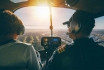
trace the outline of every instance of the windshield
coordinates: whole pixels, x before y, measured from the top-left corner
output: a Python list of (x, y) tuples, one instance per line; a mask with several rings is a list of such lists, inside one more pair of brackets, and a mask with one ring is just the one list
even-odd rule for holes
[[(26, 7), (19, 9), (18, 10), (14, 12), (23, 22), (25, 26), (26, 30), (25, 29), (25, 34), (21, 36), (19, 36), (18, 40), (19, 38), (19, 40), (24, 42), (33, 44), (34, 48), (38, 51), (40, 50), (44, 50), (44, 49), (41, 45), (41, 38), (44, 37), (49, 36), (47, 37), (51, 36), (50, 23), (52, 22), (53, 28), (53, 36), (56, 37), (60, 37), (62, 40), (62, 45), (68, 44), (72, 42), (72, 40), (68, 37), (70, 36), (66, 35), (67, 31), (67, 27), (64, 25), (62, 23), (69, 20), (69, 19), (75, 11), (75, 10), (65, 8), (61, 8), (53, 7), (51, 9), (51, 13), (52, 19), (49, 18), (51, 18), (50, 15), (50, 11), (48, 7), (32, 6), (30, 7)], [(104, 20), (103, 22), (104, 17), (102, 17), (95, 19), (96, 23), (94, 24), (96, 24), (94, 29), (90, 37), (91, 37), (97, 42), (104, 41)], [(99, 43), (102, 45), (104, 45), (104, 43)], [(52, 21), (50, 21), (51, 19)]]

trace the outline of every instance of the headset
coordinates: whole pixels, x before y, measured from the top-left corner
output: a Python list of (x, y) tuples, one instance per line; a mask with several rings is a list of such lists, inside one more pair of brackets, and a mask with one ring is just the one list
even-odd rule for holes
[(25, 28), (21, 20), (19, 19), (17, 20), (19, 20), (17, 24), (16, 23), (17, 27), (17, 31), (16, 31), (18, 35), (23, 35), (25, 31)]
[[(14, 14), (10, 11), (9, 10), (1, 9), (0, 10), (0, 25), (2, 25), (2, 28), (0, 28), (1, 29), (0, 32), (1, 35), (5, 35), (11, 33), (17, 33), (17, 35), (23, 35), (25, 31), (25, 28), (21, 20)], [(4, 25), (4, 29), (3, 27)], [(11, 15), (12, 15), (12, 16), (11, 17)], [(9, 27), (9, 25), (10, 25), (10, 26)]]
[(70, 33), (72, 33), (76, 34), (80, 32), (82, 25), (81, 27), (81, 22), (77, 21), (79, 20), (74, 21), (73, 18), (72, 18), (70, 23), (68, 24), (67, 25), (70, 30), (69, 34)]
[(17, 33), (19, 35), (23, 35), (25, 31), (25, 28), (23, 24), (18, 24), (17, 28), (18, 26)]

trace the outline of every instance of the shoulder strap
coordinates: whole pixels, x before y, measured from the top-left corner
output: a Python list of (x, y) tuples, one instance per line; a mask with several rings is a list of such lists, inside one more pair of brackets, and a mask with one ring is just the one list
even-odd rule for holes
[(66, 45), (60, 46), (57, 50), (59, 54), (65, 51), (73, 45), (74, 44), (69, 44), (71, 45)]

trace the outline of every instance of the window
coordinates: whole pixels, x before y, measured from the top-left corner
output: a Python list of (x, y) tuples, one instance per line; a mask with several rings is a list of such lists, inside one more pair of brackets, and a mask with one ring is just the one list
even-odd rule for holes
[[(40, 41), (41, 43), (41, 38), (44, 36), (51, 36), (50, 25), (50, 16), (49, 9), (50, 8), (46, 7), (41, 8), (43, 7), (31, 6), (33, 7), (28, 7), (22, 8), (16, 11), (15, 12), (15, 13), (23, 22), (26, 28), (25, 34), (24, 35), (19, 37), (19, 41), (20, 39), (21, 41), (33, 44), (36, 50), (43, 50), (43, 46), (42, 48)], [(67, 42), (68, 43), (67, 41), (70, 41), (67, 39), (69, 39), (67, 35), (66, 36), (67, 28), (67, 27), (62, 24), (63, 22), (69, 20), (69, 19), (72, 15), (74, 12), (74, 10), (63, 8), (52, 8), (52, 15), (53, 31), (53, 36), (57, 37), (61, 37), (63, 42), (61, 43), (64, 44)]]
[[(30, 7), (26, 7), (19, 9), (16, 11), (15, 12), (15, 13), (23, 22), (26, 28), (25, 34), (24, 35), (19, 37), (19, 41), (20, 39), (21, 41), (33, 44), (33, 45), (35, 48), (35, 49), (39, 51), (40, 50), (44, 50), (43, 46), (42, 48), (40, 41), (41, 43), (41, 38), (45, 36), (51, 36), (50, 25), (50, 12), (48, 7), (40, 7), (36, 6), (32, 6)], [(75, 10), (64, 8), (62, 8), (52, 7), (52, 15), (53, 31), (53, 36), (57, 37), (61, 37), (62, 41), (62, 44), (71, 43), (72, 40), (70, 39), (68, 35), (66, 35), (67, 29), (68, 28), (64, 25), (62, 23), (69, 20), (69, 19), (75, 11)], [(97, 42), (104, 41), (104, 20), (103, 22), (104, 17), (99, 17), (101, 18), (94, 19), (96, 20), (96, 24), (94, 29), (90, 37), (91, 37)], [(99, 43), (102, 45), (104, 45), (104, 43)]]
[(28, 1), (29, 0), (10, 0), (11, 2), (16, 3)]
[(92, 30), (92, 35), (89, 37), (91, 37), (97, 42), (102, 42), (100, 43), (99, 44), (104, 46), (104, 23), (103, 19), (104, 21), (104, 16), (102, 17), (96, 18), (95, 21), (95, 26), (93, 32)]

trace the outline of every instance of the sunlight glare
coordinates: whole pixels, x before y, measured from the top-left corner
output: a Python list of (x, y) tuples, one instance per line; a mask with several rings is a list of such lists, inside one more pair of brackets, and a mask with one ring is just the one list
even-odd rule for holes
[(37, 17), (41, 18), (45, 18), (43, 19), (47, 18), (46, 19), (49, 18), (50, 13), (49, 9), (50, 8), (45, 6), (45, 7), (38, 6), (40, 7), (37, 7), (35, 12), (36, 12)]

